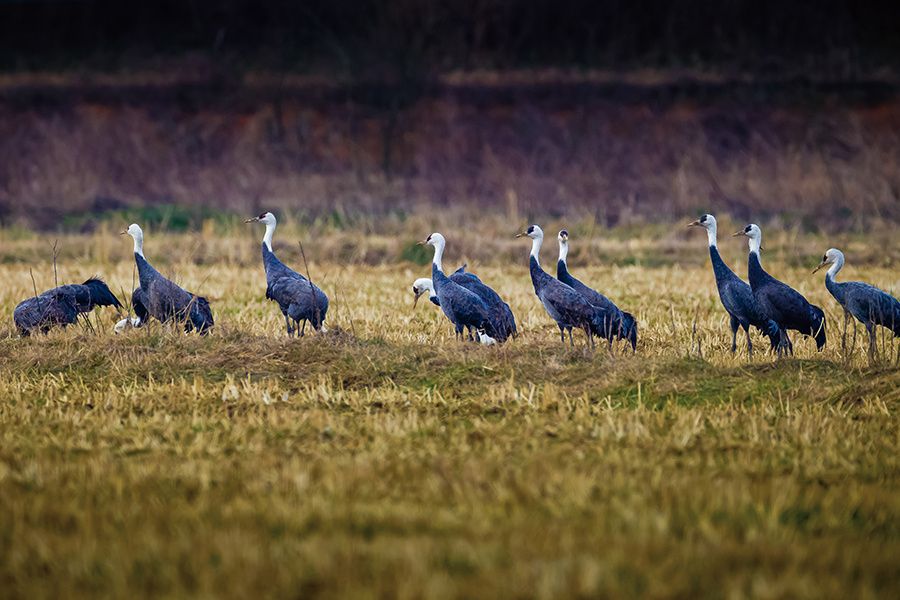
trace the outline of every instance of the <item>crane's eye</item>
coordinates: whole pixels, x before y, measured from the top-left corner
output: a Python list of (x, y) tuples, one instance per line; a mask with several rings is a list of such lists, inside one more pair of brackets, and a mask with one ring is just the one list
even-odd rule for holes
[(264, 219), (265, 218), (267, 213), (261, 213), (258, 218), (260, 219)]
[(432, 239), (432, 235), (430, 235), (426, 238), (426, 242), (430, 241)]
[(747, 233), (751, 232), (752, 228), (751, 226), (747, 226), (745, 229), (745, 233)]
[(530, 234), (534, 232), (534, 228), (533, 226), (529, 226), (527, 233)]

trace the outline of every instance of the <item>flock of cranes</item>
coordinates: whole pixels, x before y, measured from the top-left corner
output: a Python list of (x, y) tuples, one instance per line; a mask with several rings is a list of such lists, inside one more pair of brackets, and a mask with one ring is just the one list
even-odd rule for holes
[[(722, 259), (717, 249), (717, 221), (707, 213), (688, 225), (707, 229), (710, 258), (720, 299), (730, 319), (733, 354), (737, 349), (737, 331), (742, 328), (746, 333), (748, 354), (752, 355), (751, 327), (768, 337), (771, 349), (779, 355), (794, 352), (789, 330), (814, 338), (818, 351), (826, 345), (826, 323), (824, 311), (806, 300), (799, 292), (765, 272), (760, 261), (762, 231), (753, 223), (732, 235), (749, 238), (748, 283), (742, 280)], [(638, 322), (632, 314), (619, 308), (612, 300), (573, 277), (568, 268), (569, 233), (565, 229), (558, 233), (559, 253), (556, 278), (543, 270), (539, 257), (544, 238), (543, 230), (535, 224), (516, 236), (531, 238), (529, 265), (534, 292), (544, 309), (557, 325), (562, 343), (574, 346), (573, 328), (582, 331), (591, 349), (595, 338), (606, 341), (610, 349), (615, 340), (623, 340), (636, 352), (638, 339)], [(426, 292), (452, 324), (457, 338), (489, 345), (503, 343), (519, 335), (515, 318), (508, 304), (465, 265), (446, 276), (442, 261), (447, 241), (436, 231), (420, 243), (434, 248), (430, 278), (419, 278), (413, 283), (414, 303)], [(134, 257), (140, 284), (131, 294), (135, 317), (121, 320), (114, 326), (117, 333), (131, 327), (143, 327), (151, 318), (206, 335), (215, 324), (208, 299), (188, 291), (163, 276), (144, 258), (142, 229), (135, 223), (121, 233), (133, 237)], [(271, 244), (277, 223), (274, 214), (266, 212), (245, 222), (266, 225), (261, 248), (266, 280), (266, 298), (277, 303), (284, 318), (287, 336), (304, 335), (307, 322), (316, 331), (323, 330), (329, 304), (328, 296), (308, 279), (279, 260)], [(77, 322), (78, 317), (100, 306), (123, 307), (104, 281), (94, 277), (81, 284), (62, 285), (22, 301), (12, 314), (19, 334), (24, 336)], [(829, 248), (816, 270), (829, 266), (824, 285), (844, 310), (846, 346), (846, 325), (851, 316), (862, 323), (869, 334), (869, 357), (875, 356), (875, 326), (885, 327), (900, 337), (900, 302), (888, 293), (863, 282), (838, 282), (834, 279), (845, 263), (842, 252)]]

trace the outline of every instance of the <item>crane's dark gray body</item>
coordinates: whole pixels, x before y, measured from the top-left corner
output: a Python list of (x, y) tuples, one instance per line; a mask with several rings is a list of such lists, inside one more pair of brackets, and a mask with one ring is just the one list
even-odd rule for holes
[(762, 267), (756, 252), (750, 252), (748, 262), (748, 274), (751, 288), (758, 307), (764, 317), (776, 322), (781, 332), (782, 341), (780, 347), (792, 352), (792, 346), (787, 338), (785, 330), (794, 330), (815, 339), (818, 351), (826, 345), (825, 316), (821, 308), (811, 304), (797, 291), (769, 275)]
[(439, 306), (446, 316), (454, 325), (457, 338), (462, 336), (464, 328), (468, 328), (471, 334), (472, 330), (482, 330), (489, 336), (498, 341), (501, 337), (498, 328), (493, 321), (491, 309), (477, 294), (453, 281), (444, 274), (436, 265), (432, 263), (432, 279)]
[(499, 337), (495, 338), (498, 342), (504, 342), (510, 337), (517, 336), (517, 328), (514, 316), (508, 304), (491, 288), (482, 282), (478, 276), (465, 270), (467, 265), (463, 265), (448, 278), (464, 288), (469, 290), (479, 296), (489, 309), (491, 314), (491, 319), (494, 325), (494, 329)]
[(327, 295), (305, 277), (284, 265), (263, 241), (262, 246), (262, 258), (266, 274), (267, 285), (266, 298), (277, 302), (285, 318), (287, 331), (290, 336), (300, 327), (300, 335), (304, 334), (307, 320), (317, 332), (322, 327), (328, 310), (329, 302)]
[(121, 309), (121, 303), (102, 280), (95, 278), (90, 278), (82, 284), (69, 284), (50, 289), (39, 295), (21, 302), (15, 309), (13, 316), (19, 335), (26, 336), (36, 330), (46, 333), (52, 327), (58, 325), (64, 326), (75, 323), (79, 314), (90, 312), (97, 306), (113, 306)]
[(874, 343), (874, 325), (880, 325), (891, 330), (895, 337), (900, 336), (900, 301), (889, 294), (869, 284), (854, 281), (839, 283), (828, 273), (825, 282), (828, 290), (843, 308), (846, 314), (852, 315), (866, 327), (870, 337), (870, 342)]
[(637, 322), (630, 313), (620, 310), (616, 304), (602, 294), (589, 287), (571, 275), (567, 268), (566, 260), (557, 260), (557, 279), (572, 288), (588, 301), (591, 305), (603, 311), (608, 317), (608, 321), (605, 325), (605, 330), (601, 336), (610, 341), (615, 338), (628, 340), (632, 347), (633, 351), (636, 350), (637, 336)]
[(727, 265), (720, 256), (716, 246), (710, 246), (709, 251), (713, 270), (720, 299), (726, 311), (730, 317), (730, 325), (733, 335), (732, 352), (736, 352), (736, 334), (739, 328), (743, 328), (748, 335), (748, 348), (752, 353), (752, 343), (749, 337), (749, 327), (753, 326), (769, 338), (772, 349), (777, 349), (781, 333), (778, 324), (773, 320), (766, 317), (760, 309), (754, 296), (751, 286), (738, 277)]
[(565, 342), (564, 331), (569, 331), (571, 341), (571, 328), (578, 328), (584, 330), (593, 346), (593, 335), (606, 339), (604, 333), (609, 331), (612, 318), (606, 311), (592, 305), (580, 294), (570, 286), (552, 277), (543, 270), (534, 256), (530, 256), (530, 273), (535, 292), (548, 314), (556, 321), (559, 328), (562, 341)]
[(144, 325), (150, 316), (161, 322), (182, 322), (186, 333), (195, 330), (205, 335), (214, 324), (213, 317), (209, 303), (206, 298), (190, 293), (163, 276), (138, 252), (134, 254), (138, 271), (140, 286), (131, 296), (136, 315), (141, 320), (140, 325)]

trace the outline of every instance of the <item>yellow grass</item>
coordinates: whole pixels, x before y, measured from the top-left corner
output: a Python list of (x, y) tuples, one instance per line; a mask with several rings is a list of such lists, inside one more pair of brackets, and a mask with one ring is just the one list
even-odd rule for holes
[[(316, 235), (290, 224), (276, 233), (277, 251), (290, 265), (301, 265), (295, 240), (302, 235), (312, 274), (331, 298), (327, 334), (288, 340), (276, 305), (266, 301), (257, 226), (170, 236), (148, 230), (145, 248), (148, 259), (183, 285), (210, 297), (217, 325), (206, 339), (155, 326), (114, 336), (112, 310), (98, 310), (92, 323), (25, 340), (16, 338), (9, 317), (0, 330), (0, 584), (5, 594), (17, 597), (127, 595), (390, 597), (891, 597), (900, 589), (900, 456), (898, 343), (879, 336), (879, 362), (868, 365), (858, 333), (852, 357), (840, 352), (839, 311), (812, 268), (827, 246), (841, 245), (849, 256), (845, 276), (900, 290), (895, 246), (859, 238), (835, 240), (766, 231), (764, 265), (825, 309), (831, 326), (827, 351), (816, 353), (812, 341), (795, 337), (796, 358), (776, 363), (757, 334), (755, 358), (729, 355), (730, 333), (717, 298), (702, 231), (683, 232), (681, 225), (638, 231), (605, 231), (570, 222), (573, 272), (637, 315), (641, 340), (636, 354), (565, 349), (531, 289), (526, 260), (529, 245), (491, 222), (456, 230), (415, 220), (385, 233), (323, 230)], [(511, 303), (523, 335), (499, 349), (457, 343), (440, 310), (426, 302), (413, 311), (411, 283), (430, 269), (397, 258), (434, 227), (448, 235), (447, 266), (464, 261)], [(60, 237), (59, 281), (71, 283), (98, 272), (117, 293), (132, 286), (131, 242), (105, 230), (92, 236)], [(48, 240), (20, 232), (0, 231), (0, 311), (8, 316), (17, 302), (32, 294), (31, 267), (39, 291), (54, 285)], [(746, 243), (728, 238), (724, 222), (720, 247), (726, 259), (743, 275)], [(553, 270), (556, 243), (548, 239), (543, 263)]]

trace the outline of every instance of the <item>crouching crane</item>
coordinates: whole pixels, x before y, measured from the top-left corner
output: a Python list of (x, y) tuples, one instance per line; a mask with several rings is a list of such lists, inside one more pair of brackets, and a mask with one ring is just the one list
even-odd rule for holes
[(104, 281), (96, 277), (92, 277), (81, 284), (69, 284), (50, 289), (37, 296), (25, 300), (14, 308), (13, 318), (18, 332), (23, 338), (35, 331), (46, 333), (54, 326), (59, 325), (64, 327), (77, 321), (78, 316), (90, 312), (97, 306), (112, 306), (118, 309), (123, 307)]

